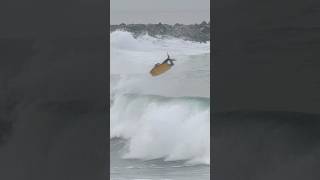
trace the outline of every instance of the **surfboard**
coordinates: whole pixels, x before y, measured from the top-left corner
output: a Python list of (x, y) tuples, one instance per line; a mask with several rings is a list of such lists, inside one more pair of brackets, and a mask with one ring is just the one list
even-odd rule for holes
[(155, 65), (155, 66), (150, 72), (151, 75), (153, 76), (157, 76), (164, 73), (164, 72), (168, 71), (171, 67), (171, 65), (167, 64), (157, 64), (159, 65)]

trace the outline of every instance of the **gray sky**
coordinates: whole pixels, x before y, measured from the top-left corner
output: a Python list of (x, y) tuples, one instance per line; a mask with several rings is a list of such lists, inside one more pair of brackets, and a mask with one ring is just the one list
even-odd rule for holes
[(169, 24), (180, 23), (187, 24), (200, 23), (204, 20), (208, 21), (210, 18), (210, 0), (110, 0), (110, 18), (111, 24), (127, 23), (156, 23), (160, 22)]

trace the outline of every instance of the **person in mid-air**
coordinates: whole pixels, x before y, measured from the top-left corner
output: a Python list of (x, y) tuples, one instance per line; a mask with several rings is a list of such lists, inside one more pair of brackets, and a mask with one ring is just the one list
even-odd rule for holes
[[(174, 64), (173, 61), (176, 61), (175, 59), (170, 59), (170, 57), (169, 54), (167, 54), (168, 56), (167, 59), (162, 62), (162, 64), (165, 64), (166, 63), (170, 65), (173, 66)], [(170, 62), (168, 63), (168, 62)]]
[[(168, 55), (167, 59), (164, 60), (161, 64), (169, 64), (171, 66), (175, 65), (174, 64), (173, 61), (177, 61), (175, 59), (171, 59), (169, 55), (170, 54), (166, 54)], [(158, 63), (157, 62), (156, 66), (159, 65), (161, 65)]]

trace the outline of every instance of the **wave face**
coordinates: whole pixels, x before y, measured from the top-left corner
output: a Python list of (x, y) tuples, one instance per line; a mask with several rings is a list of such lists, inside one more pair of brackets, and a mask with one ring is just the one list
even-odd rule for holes
[[(132, 34), (122, 31), (116, 31), (111, 34), (111, 95), (111, 125), (111, 138), (120, 138), (128, 140), (123, 158), (148, 160), (155, 159), (162, 159), (166, 161), (174, 161), (181, 160), (193, 164), (210, 164), (210, 103), (209, 99), (210, 95), (210, 47), (209, 43), (199, 43), (173, 38), (156, 38), (146, 35), (134, 38)], [(177, 60), (174, 67), (165, 74), (155, 77), (150, 76), (149, 71), (155, 64), (163, 61), (166, 57), (167, 52)]]

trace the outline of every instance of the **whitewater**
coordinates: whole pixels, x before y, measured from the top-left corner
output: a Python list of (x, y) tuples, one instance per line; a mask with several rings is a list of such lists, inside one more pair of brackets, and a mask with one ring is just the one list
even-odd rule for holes
[[(110, 135), (111, 149), (110, 153), (111, 161), (111, 179), (204, 179), (209, 179), (210, 151), (210, 42), (204, 43), (193, 42), (170, 37), (152, 37), (146, 34), (135, 38), (131, 33), (123, 31), (113, 31), (110, 36), (111, 59), (110, 64), (110, 80), (111, 84), (110, 91)], [(163, 62), (167, 53), (176, 60), (175, 65), (168, 72), (153, 78), (149, 73), (154, 64)]]

